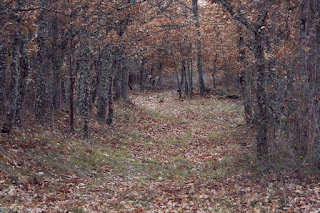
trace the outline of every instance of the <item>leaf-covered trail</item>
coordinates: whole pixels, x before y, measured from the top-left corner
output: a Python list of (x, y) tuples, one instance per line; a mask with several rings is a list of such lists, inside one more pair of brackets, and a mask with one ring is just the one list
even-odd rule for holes
[[(192, 100), (180, 101), (173, 94), (169, 93), (164, 93), (148, 95), (148, 99), (143, 95), (135, 96), (133, 102), (140, 108), (151, 114), (152, 119), (146, 119), (143, 123), (139, 122), (134, 123), (136, 129), (143, 133), (145, 137), (149, 138), (150, 142), (144, 146), (146, 153), (152, 156), (158, 156), (160, 160), (165, 160), (170, 161), (172, 158), (177, 156), (196, 163), (203, 163), (204, 159), (218, 158), (237, 145), (233, 142), (245, 143), (246, 131), (241, 127), (244, 123), (241, 106), (239, 103), (228, 100), (218, 100), (215, 98), (202, 99), (196, 98)], [(238, 140), (229, 143), (236, 138)]]
[(219, 201), (224, 199), (220, 191), (226, 192), (224, 178), (233, 173), (234, 168), (227, 165), (233, 161), (234, 153), (250, 149), (250, 145), (244, 125), (241, 103), (228, 100), (219, 100), (214, 97), (202, 99), (196, 97), (192, 100), (181, 101), (177, 99), (174, 93), (167, 92), (163, 93), (135, 95), (132, 101), (140, 113), (138, 117), (128, 118), (130, 127), (138, 133), (139, 139), (129, 145), (130, 151), (140, 162), (142, 167), (139, 172), (135, 165), (128, 168), (133, 170), (133, 176), (140, 176), (145, 178), (149, 187), (148, 191), (154, 200), (149, 205), (150, 210), (161, 210), (169, 212), (199, 211), (208, 212), (220, 210), (228, 210), (229, 207)]
[[(72, 137), (31, 133), (29, 129), (21, 130), (9, 141), (2, 140), (0, 148), (1, 166), (0, 187), (0, 211), (13, 210), (24, 212), (256, 212), (273, 212), (277, 211), (310, 212), (318, 210), (320, 186), (315, 181), (307, 183), (285, 175), (286, 182), (284, 186), (279, 174), (263, 172), (255, 160), (253, 134), (244, 124), (241, 102), (232, 100), (220, 100), (213, 96), (204, 98), (195, 97), (191, 100), (179, 101), (174, 93), (168, 92), (131, 95), (132, 104), (124, 103), (117, 103), (114, 128), (91, 120), (91, 141), (85, 141)], [(56, 125), (62, 129), (67, 126), (67, 120), (62, 116)], [(77, 131), (82, 132), (79, 124)]]

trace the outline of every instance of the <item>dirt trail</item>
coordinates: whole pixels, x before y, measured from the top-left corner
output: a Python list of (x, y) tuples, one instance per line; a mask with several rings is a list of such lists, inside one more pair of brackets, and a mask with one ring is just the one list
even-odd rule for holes
[[(213, 97), (205, 99), (196, 98), (192, 100), (179, 101), (172, 91), (158, 94), (149, 94), (147, 99), (144, 95), (135, 96), (133, 102), (140, 108), (145, 109), (153, 115), (157, 121), (146, 130), (145, 134), (157, 140), (157, 144), (160, 146), (168, 145), (170, 147), (160, 149), (170, 153), (161, 153), (161, 159), (168, 157), (172, 157), (171, 152), (175, 152), (178, 156), (185, 157), (189, 160), (201, 163), (204, 158), (208, 158), (219, 155), (218, 151), (214, 153), (212, 151), (215, 149), (222, 153), (230, 151), (230, 146), (234, 146), (237, 143), (242, 144), (247, 133), (244, 127), (244, 122), (241, 105), (239, 102), (227, 100), (219, 100)], [(164, 140), (168, 140), (171, 138), (173, 144), (163, 144)], [(157, 153), (151, 153), (152, 155)]]
[[(1, 167), (7, 169), (0, 171), (0, 212), (10, 211), (31, 212), (171, 212), (277, 212), (281, 211), (298, 212), (315, 212), (320, 205), (320, 186), (316, 181), (307, 183), (285, 175), (286, 186), (277, 173), (267, 172), (257, 164), (254, 146), (253, 133), (244, 123), (242, 106), (239, 101), (225, 99), (221, 100), (214, 96), (205, 98), (195, 97), (191, 100), (180, 101), (174, 92), (162, 92), (131, 95), (132, 104), (120, 102), (115, 104), (115, 122), (113, 127), (91, 120), (91, 137), (89, 141), (84, 141), (75, 137), (59, 137), (22, 130), (15, 134), (11, 142), (5, 141), (0, 146)], [(62, 115), (56, 126), (68, 125), (66, 117)]]

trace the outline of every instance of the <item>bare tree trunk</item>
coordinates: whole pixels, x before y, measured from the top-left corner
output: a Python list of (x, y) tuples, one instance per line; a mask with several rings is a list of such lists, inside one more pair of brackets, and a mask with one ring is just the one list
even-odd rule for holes
[(185, 94), (188, 98), (189, 94), (189, 79), (190, 81), (189, 77), (189, 73), (188, 73), (189, 71), (187, 70), (189, 65), (187, 61), (187, 65), (185, 60), (184, 59), (184, 65), (183, 63), (184, 69), (184, 73), (183, 71), (185, 78), (184, 85), (185, 93)]
[(5, 109), (6, 91), (6, 80), (5, 82), (6, 76), (6, 71), (7, 67), (8, 59), (9, 54), (6, 41), (6, 37), (5, 39), (4, 35), (0, 44), (0, 115), (4, 115), (5, 113)]
[(52, 102), (53, 110), (59, 109), (60, 107), (60, 98), (61, 98), (60, 94), (60, 90), (59, 86), (60, 82), (60, 68), (58, 60), (58, 46), (57, 41), (59, 36), (58, 33), (58, 23), (57, 16), (54, 16), (51, 21), (51, 25), (52, 43), (51, 48), (52, 48), (51, 52), (52, 52), (51, 56), (52, 66), (52, 76), (53, 74), (52, 83)]
[(217, 90), (216, 85), (216, 80), (215, 75), (217, 70), (216, 66), (217, 66), (218, 53), (217, 52), (214, 60), (213, 69), (212, 77), (213, 83), (213, 91), (216, 91)]
[(255, 121), (256, 122), (257, 140), (257, 152), (260, 156), (264, 156), (268, 154), (268, 108), (267, 110), (268, 105), (267, 101), (266, 84), (266, 73), (265, 60), (263, 46), (261, 42), (262, 38), (260, 33), (256, 31), (255, 38), (254, 55), (256, 62), (257, 84), (257, 91), (256, 95), (257, 101), (257, 113)]
[(29, 57), (27, 52), (28, 40), (25, 36), (22, 36), (20, 45), (20, 53), (19, 74), (18, 90), (16, 106), (15, 120), (15, 124), (20, 127), (21, 125), (21, 115), (22, 117), (24, 99), (26, 90), (28, 77), (29, 77), (30, 69)]
[[(84, 135), (84, 139), (88, 139), (89, 135), (89, 119), (90, 109), (89, 111), (90, 99), (89, 95), (90, 93), (90, 52), (88, 43), (85, 41), (80, 43), (80, 56), (79, 67), (78, 66), (80, 78), (79, 81), (80, 94), (79, 92), (80, 97), (78, 97), (79, 103), (79, 109), (84, 121), (83, 131)], [(84, 32), (81, 33), (85, 34), (82, 36), (86, 36), (88, 35)]]
[(108, 100), (108, 96), (109, 84), (110, 84), (109, 79), (109, 73), (111, 72), (112, 66), (112, 60), (110, 55), (109, 50), (105, 49), (108, 47), (104, 47), (102, 51), (101, 61), (101, 65), (99, 69), (101, 69), (99, 90), (98, 102), (97, 117), (98, 120), (104, 122), (106, 121), (106, 116)]
[(73, 52), (72, 49), (73, 38), (72, 33), (73, 33), (71, 29), (71, 34), (69, 52), (69, 78), (70, 82), (69, 95), (69, 110), (70, 128), (70, 132), (73, 133), (74, 133), (74, 97), (73, 98), (74, 90), (75, 78), (73, 72), (73, 65), (72, 56)]
[(140, 88), (141, 90), (144, 89), (144, 85), (143, 78), (145, 66), (146, 61), (146, 57), (143, 57), (141, 63), (141, 65), (139, 69), (140, 69), (140, 73), (139, 80)]
[(320, 109), (319, 104), (320, 94), (319, 90), (320, 86), (319, 64), (320, 60), (319, 54), (320, 48), (320, 26), (318, 21), (320, 17), (319, 13), (320, 5), (319, 1), (313, 0), (306, 0), (301, 2), (300, 7), (300, 28), (301, 42), (303, 47), (307, 48), (302, 50), (302, 70), (305, 79), (304, 94), (304, 109), (307, 113), (307, 120), (303, 123), (306, 123), (307, 155), (310, 165), (320, 167), (320, 139), (319, 135), (320, 127), (319, 123), (320, 119)]
[[(185, 77), (186, 73), (185, 66), (185, 60), (183, 59), (181, 63), (181, 81), (180, 86), (181, 84), (181, 90), (185, 89), (183, 87), (185, 84), (186, 79)], [(183, 92), (186, 93), (186, 91)]]
[(10, 130), (14, 124), (14, 120), (16, 111), (16, 107), (18, 95), (18, 91), (19, 71), (19, 49), (21, 40), (21, 36), (20, 32), (15, 32), (13, 36), (12, 46), (12, 50), (11, 53), (12, 57), (10, 67), (10, 76), (11, 74), (10, 82), (8, 106), (8, 112), (6, 122), (6, 124), (5, 124), (8, 128)]
[(110, 72), (109, 75), (109, 80), (108, 97), (108, 117), (106, 122), (108, 125), (112, 125), (113, 121), (113, 111), (114, 113), (113, 106), (113, 79), (112, 72)]
[(121, 96), (121, 91), (122, 73), (122, 59), (121, 50), (119, 49), (117, 49), (115, 53), (114, 71), (114, 98), (115, 100), (119, 100)]
[(203, 96), (206, 90), (203, 77), (202, 62), (202, 50), (201, 43), (202, 43), (199, 19), (198, 4), (198, 0), (192, 0), (192, 4), (194, 19), (197, 35), (197, 37), (198, 35), (196, 44), (197, 52), (197, 66), (199, 79), (199, 83), (200, 95)]
[(248, 64), (246, 60), (246, 54), (245, 49), (243, 46), (243, 40), (242, 33), (240, 33), (238, 44), (239, 52), (239, 61), (243, 64), (243, 68), (240, 70), (239, 79), (241, 88), (241, 92), (242, 100), (244, 106), (246, 123), (249, 125), (252, 124), (253, 120), (253, 115), (251, 99), (250, 98), (249, 88), (248, 69), (247, 71)]
[[(49, 92), (50, 88), (48, 88), (50, 84), (51, 78), (49, 66), (48, 55), (48, 48), (49, 26), (49, 22), (47, 12), (42, 9), (40, 13), (39, 24), (39, 29), (38, 36), (37, 40), (39, 49), (37, 55), (37, 70), (38, 70), (36, 78), (35, 106), (35, 115), (37, 119), (44, 120), (47, 110), (49, 106), (49, 101), (51, 101)], [(44, 0), (40, 0), (41, 7), (46, 7), (48, 4), (48, 2)]]
[(158, 65), (158, 82), (157, 83), (160, 88), (162, 85), (162, 77), (163, 63), (161, 60)]
[(189, 79), (190, 77), (189, 82), (190, 85), (189, 86), (190, 90), (189, 88), (189, 93), (190, 99), (192, 98), (193, 94), (193, 62), (192, 58), (190, 58), (190, 62), (189, 73)]
[(121, 96), (123, 100), (128, 100), (128, 93), (129, 81), (129, 77), (130, 59), (128, 55), (127, 57), (125, 57), (123, 61), (124, 61), (124, 66), (122, 70), (122, 74), (121, 91)]
[(182, 99), (182, 94), (181, 87), (180, 83), (179, 78), (178, 68), (176, 63), (173, 51), (171, 50), (172, 59), (174, 64), (175, 71), (176, 77), (178, 88), (177, 93), (178, 91), (179, 97), (179, 99)]

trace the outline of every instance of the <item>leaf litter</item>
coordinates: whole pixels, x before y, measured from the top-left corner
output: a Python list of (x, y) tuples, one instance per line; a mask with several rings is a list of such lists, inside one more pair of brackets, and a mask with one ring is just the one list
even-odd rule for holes
[(68, 122), (67, 115), (60, 113), (57, 117), (55, 134), (43, 127), (30, 123), (28, 127), (14, 131), (12, 137), (1, 136), (0, 153), (0, 212), (177, 212), (320, 212), (320, 185), (316, 175), (310, 175), (307, 179), (296, 173), (269, 171), (257, 163), (255, 158), (254, 133), (246, 127), (240, 102), (233, 100), (221, 100), (213, 96), (202, 98), (196, 96), (191, 100), (178, 101), (172, 92), (131, 94), (132, 103), (118, 102), (116, 106), (115, 125), (111, 127), (97, 121), (91, 120), (91, 137), (89, 141), (81, 140), (81, 126), (77, 125), (77, 133), (73, 136), (67, 135)]

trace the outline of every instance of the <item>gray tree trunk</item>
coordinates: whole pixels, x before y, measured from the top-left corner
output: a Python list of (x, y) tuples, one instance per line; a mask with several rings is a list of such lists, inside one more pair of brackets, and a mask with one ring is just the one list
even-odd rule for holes
[(14, 124), (14, 120), (16, 111), (18, 94), (18, 90), (19, 72), (19, 51), (21, 39), (21, 35), (19, 32), (15, 32), (13, 36), (12, 42), (12, 46), (11, 57), (12, 57), (10, 65), (10, 77), (11, 75), (10, 82), (9, 90), (8, 107), (8, 112), (6, 121), (6, 125), (10, 130)]
[(193, 61), (191, 57), (189, 61), (187, 62), (189, 63), (190, 61), (190, 65), (188, 65), (189, 69), (188, 67), (189, 73), (189, 89), (190, 87), (189, 92), (190, 99), (192, 98), (193, 94)]
[(109, 74), (109, 80), (108, 97), (108, 117), (106, 122), (108, 125), (112, 125), (113, 123), (114, 110), (113, 109), (113, 76), (111, 71)]
[(145, 78), (143, 78), (145, 71), (145, 69), (146, 59), (147, 61), (146, 57), (143, 57), (141, 61), (141, 65), (139, 69), (140, 69), (140, 74), (139, 79), (140, 89), (143, 89), (144, 88), (144, 84), (143, 79)]
[(128, 94), (129, 80), (130, 64), (130, 60), (129, 56), (126, 56), (123, 61), (124, 61), (124, 65), (122, 70), (122, 74), (121, 91), (121, 98), (124, 100), (128, 100)]
[(187, 91), (185, 90), (186, 76), (186, 71), (185, 64), (185, 60), (183, 59), (181, 63), (181, 81), (180, 86), (181, 84), (181, 90), (183, 90), (184, 88), (184, 92), (186, 95)]
[[(43, 120), (48, 107), (50, 106), (49, 103), (52, 99), (50, 97), (51, 80), (50, 65), (48, 59), (48, 48), (49, 26), (49, 19), (46, 11), (41, 10), (39, 20), (39, 28), (37, 40), (38, 45), (37, 62), (37, 68), (35, 96), (35, 115), (37, 119)], [(40, 0), (41, 7), (46, 7), (49, 3), (45, 0)]]
[[(243, 41), (242, 33), (240, 33), (238, 45), (239, 51), (239, 61), (243, 64), (244, 68), (240, 71), (239, 78), (240, 83), (242, 100), (244, 107), (246, 123), (249, 125), (252, 124), (253, 120), (252, 102), (250, 98), (249, 86), (248, 69), (247, 71), (248, 64), (246, 60), (246, 54), (244, 46)], [(217, 56), (216, 54), (216, 58), (217, 60)], [(214, 63), (214, 67), (216, 66)], [(216, 64), (216, 59), (215, 62)]]
[(199, 83), (200, 95), (203, 96), (206, 90), (203, 77), (202, 62), (202, 42), (199, 18), (198, 5), (198, 0), (192, 0), (192, 9), (194, 17), (194, 19), (197, 35), (196, 47), (197, 51), (197, 67), (198, 71)]
[(257, 112), (255, 120), (256, 125), (255, 125), (257, 133), (257, 152), (260, 156), (264, 156), (268, 154), (268, 105), (267, 101), (266, 82), (267, 78), (266, 73), (266, 69), (265, 65), (266, 65), (263, 47), (262, 43), (262, 37), (258, 30), (255, 34), (254, 56), (256, 61), (257, 86), (256, 84), (257, 90), (256, 94), (257, 102)]
[(217, 90), (216, 85), (216, 81), (215, 74), (216, 76), (217, 66), (216, 68), (217, 64), (218, 54), (217, 52), (214, 60), (213, 69), (212, 77), (213, 83), (213, 91), (216, 91)]
[(189, 76), (188, 73), (188, 67), (185, 66), (188, 66), (188, 62), (186, 65), (186, 60), (183, 60), (183, 74), (185, 79), (184, 84), (185, 95), (188, 96), (189, 94), (189, 80), (190, 80), (188, 76)]
[(122, 58), (121, 51), (119, 48), (115, 53), (114, 76), (114, 98), (115, 100), (119, 100), (121, 96), (121, 91), (122, 73), (123, 69), (122, 68)]
[(23, 109), (24, 99), (27, 85), (27, 81), (29, 76), (30, 70), (30, 66), (29, 57), (27, 52), (28, 40), (25, 36), (22, 36), (20, 45), (20, 53), (19, 74), (18, 91), (16, 103), (15, 121), (15, 125), (19, 126), (20, 128), (21, 124), (21, 120)]
[(6, 77), (8, 58), (9, 54), (6, 41), (6, 37), (5, 39), (4, 35), (0, 44), (0, 115), (4, 115), (5, 114), (5, 110), (6, 92)]
[(104, 47), (102, 51), (101, 57), (100, 74), (100, 79), (98, 99), (97, 119), (98, 120), (104, 122), (106, 121), (106, 116), (108, 99), (109, 79), (109, 74), (112, 70), (112, 59), (109, 50), (107, 50), (107, 47)]
[[(70, 79), (69, 86), (69, 111), (70, 133), (74, 133), (74, 112), (74, 91), (75, 79), (73, 71), (72, 49), (73, 38), (72, 35), (70, 39), (69, 50), (69, 81)], [(71, 32), (72, 34), (72, 29)]]
[(179, 99), (182, 99), (182, 94), (180, 82), (179, 78), (179, 74), (177, 65), (175, 59), (173, 51), (171, 49), (172, 60), (174, 64), (175, 71), (176, 77), (177, 82), (178, 90), (177, 90), (179, 95)]
[(162, 77), (163, 63), (161, 60), (158, 65), (158, 82), (157, 83), (160, 88), (162, 85)]
[[(89, 119), (90, 109), (89, 111), (90, 105), (90, 54), (89, 45), (85, 42), (81, 42), (80, 45), (80, 58), (78, 63), (79, 85), (80, 92), (78, 94), (78, 105), (79, 109), (84, 121), (83, 131), (84, 135), (84, 139), (87, 139), (89, 136)], [(86, 34), (83, 35), (86, 36)]]

